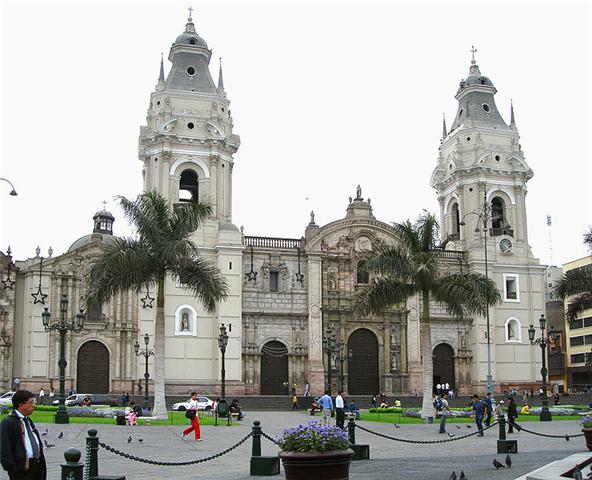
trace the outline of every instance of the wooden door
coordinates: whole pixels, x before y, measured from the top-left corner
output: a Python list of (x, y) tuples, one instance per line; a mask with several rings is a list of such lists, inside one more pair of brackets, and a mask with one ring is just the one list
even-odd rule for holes
[(88, 341), (83, 344), (78, 351), (76, 388), (79, 393), (90, 393), (94, 394), (101, 393), (109, 393), (110, 388), (109, 375), (109, 368), (110, 362), (108, 349), (100, 342), (96, 341)]
[(348, 343), (348, 393), (351, 395), (372, 395), (380, 393), (379, 378), (378, 349), (378, 343), (375, 335), (370, 330), (364, 329), (360, 329), (353, 332), (349, 338)]
[(448, 383), (451, 389), (455, 389), (454, 385), (455, 383), (454, 354), (452, 347), (446, 344), (440, 344), (433, 349), (433, 380), (434, 382), (433, 387), (435, 390), (435, 385)]
[(285, 384), (289, 381), (288, 374), (288, 351), (285, 345), (278, 341), (270, 341), (263, 346), (261, 354), (260, 385), (261, 395), (284, 395), (288, 393), (288, 388)]

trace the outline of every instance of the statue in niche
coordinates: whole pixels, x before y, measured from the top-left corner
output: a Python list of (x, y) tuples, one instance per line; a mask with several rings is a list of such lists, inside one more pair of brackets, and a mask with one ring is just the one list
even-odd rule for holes
[(335, 272), (334, 271), (330, 271), (328, 275), (328, 284), (329, 290), (336, 290), (337, 287), (336, 282)]
[(516, 326), (515, 322), (511, 321), (508, 324), (508, 340), (517, 340), (518, 338), (516, 330)]
[(294, 341), (295, 345), (301, 345), (302, 343), (302, 332), (300, 329), (296, 329), (295, 332)]
[(183, 312), (182, 314), (180, 326), (181, 327), (180, 330), (184, 332), (189, 332), (189, 315), (187, 312)]
[(397, 352), (392, 352), (391, 357), (391, 371), (395, 372), (399, 371), (399, 353)]

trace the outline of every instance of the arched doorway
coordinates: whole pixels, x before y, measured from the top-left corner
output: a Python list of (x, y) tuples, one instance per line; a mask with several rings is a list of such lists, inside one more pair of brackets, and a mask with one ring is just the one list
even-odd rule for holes
[(288, 349), (284, 344), (278, 341), (270, 341), (263, 346), (261, 351), (260, 384), (261, 395), (283, 395), (288, 393), (288, 388), (286, 385), (288, 381)]
[(375, 335), (369, 329), (358, 329), (351, 334), (348, 341), (348, 393), (351, 395), (371, 395), (379, 393), (378, 348), (378, 343)]
[(446, 344), (440, 344), (433, 349), (433, 390), (437, 384), (448, 383), (451, 389), (455, 389), (454, 385), (455, 383), (454, 354), (452, 347)]
[(110, 388), (109, 375), (110, 357), (108, 349), (100, 341), (88, 341), (83, 344), (78, 351), (77, 362), (77, 370), (76, 388), (79, 393), (109, 393)]

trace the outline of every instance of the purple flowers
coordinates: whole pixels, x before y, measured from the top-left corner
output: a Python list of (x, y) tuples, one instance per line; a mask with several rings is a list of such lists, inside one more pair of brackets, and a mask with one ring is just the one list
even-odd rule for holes
[(307, 424), (285, 429), (282, 435), (277, 438), (278, 443), (283, 451), (302, 452), (322, 452), (332, 450), (340, 450), (349, 448), (349, 442), (347, 433), (339, 428), (333, 425), (322, 426), (320, 421), (311, 421)]

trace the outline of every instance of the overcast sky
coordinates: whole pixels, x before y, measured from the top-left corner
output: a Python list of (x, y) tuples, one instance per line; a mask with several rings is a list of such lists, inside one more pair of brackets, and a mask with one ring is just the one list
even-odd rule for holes
[[(535, 177), (528, 183), (527, 207), (530, 244), (543, 263), (552, 262), (546, 214), (552, 214), (553, 263), (558, 264), (586, 255), (581, 235), (592, 222), (591, 111), (591, 2), (430, 2), (277, 2), (223, 1), (193, 3), (196, 29), (213, 51), (211, 70), (215, 75), (218, 57), (223, 57), (225, 86), (241, 145), (234, 162), (233, 221), (251, 235), (301, 237), (312, 209), (320, 226), (342, 217), (358, 182), (373, 204), (375, 217), (388, 223), (416, 217), (422, 210), (438, 211), (436, 193), (428, 184), (436, 162), (444, 112), (450, 126), (456, 111), (458, 81), (467, 76), (472, 44), (482, 73), (491, 78), (498, 91), (495, 102), (508, 122), (512, 97), (522, 146)], [(37, 244), (60, 255), (79, 237), (92, 231), (92, 217), (105, 199), (116, 218), (114, 228), (117, 235), (130, 232), (112, 198), (116, 195), (135, 197), (141, 190), (141, 163), (137, 157), (137, 139), (157, 77), (161, 51), (167, 56), (172, 42), (185, 28), (188, 2), (78, 2), (1, 2), (1, 176), (12, 180), (19, 195), (11, 198), (8, 185), (0, 182), (0, 251), (10, 245), (17, 260), (33, 256)]]

